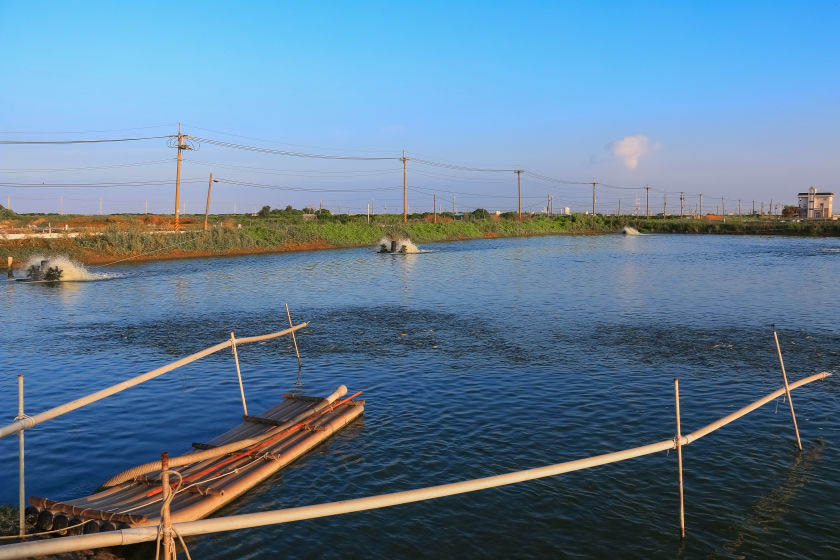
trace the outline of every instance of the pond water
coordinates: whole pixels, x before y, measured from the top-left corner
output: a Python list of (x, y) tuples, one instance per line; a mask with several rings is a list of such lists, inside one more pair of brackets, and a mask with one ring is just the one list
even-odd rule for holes
[[(790, 379), (840, 368), (839, 240), (723, 236), (609, 235), (502, 239), (428, 245), (429, 253), (383, 256), (366, 249), (159, 262), (108, 267), (118, 277), (98, 282), (0, 285), (0, 408), (10, 422), (16, 413), (16, 373), (26, 374), (26, 412), (32, 414), (159, 366), (228, 338), (272, 332), (286, 327), (285, 302), (296, 319), (312, 322), (298, 337), (303, 363), (303, 393), (324, 396), (342, 382), (368, 400), (364, 417), (217, 514), (228, 515), (348, 499), (480, 477), (590, 456), (668, 439), (675, 435), (673, 378), (679, 376), (683, 433), (691, 432), (781, 387), (781, 375), (771, 331), (777, 325)], [(805, 451), (797, 453), (789, 409), (780, 399), (684, 449), (687, 539), (679, 540), (676, 454), (664, 453), (522, 484), (392, 508), (195, 538), (188, 542), (194, 558), (468, 558), (602, 557), (647, 558), (840, 557), (840, 381), (835, 377), (796, 390), (793, 396)], [(232, 355), (223, 352), (27, 431), (27, 494), (61, 500), (86, 495), (116, 472), (210, 438), (240, 421), (241, 407)], [(299, 373), (290, 340), (282, 340), (239, 348), (249, 412), (261, 413), (294, 387)], [(0, 439), (0, 503), (17, 503), (17, 440)]]

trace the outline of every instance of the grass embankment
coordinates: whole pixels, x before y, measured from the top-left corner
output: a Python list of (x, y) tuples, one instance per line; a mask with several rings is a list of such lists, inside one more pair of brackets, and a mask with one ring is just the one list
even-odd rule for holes
[[(825, 221), (795, 222), (766, 217), (727, 217), (726, 221), (719, 219), (640, 218), (629, 216), (592, 216), (580, 214), (550, 217), (539, 215), (525, 217), (520, 221), (511, 213), (501, 216), (489, 216), (479, 211), (461, 216), (441, 214), (435, 224), (430, 215), (418, 214), (410, 216), (408, 223), (403, 223), (401, 215), (373, 215), (369, 224), (366, 216), (331, 215), (325, 211), (307, 220), (300, 211), (275, 211), (262, 216), (224, 215), (212, 216), (209, 230), (192, 229), (180, 234), (150, 233), (150, 224), (168, 229), (171, 216), (124, 215), (79, 217), (34, 215), (14, 215), (14, 224), (19, 228), (37, 221), (41, 228), (45, 222), (58, 229), (64, 228), (63, 223), (77, 223), (84, 218), (88, 232), (74, 238), (9, 240), (0, 242), (0, 255), (12, 255), (19, 265), (35, 254), (65, 254), (85, 264), (103, 264), (128, 257), (134, 260), (242, 254), (369, 246), (384, 236), (408, 238), (418, 244), (455, 240), (564, 234), (617, 233), (627, 224), (644, 233), (688, 233), (820, 236), (840, 236), (840, 222)], [(187, 228), (198, 228), (204, 216), (183, 216)]]

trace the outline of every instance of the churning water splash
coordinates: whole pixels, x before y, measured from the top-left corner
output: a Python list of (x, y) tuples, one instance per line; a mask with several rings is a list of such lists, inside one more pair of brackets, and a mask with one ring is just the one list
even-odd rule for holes
[[(393, 239), (389, 237), (383, 237), (377, 242), (376, 247), (378, 252), (413, 254), (425, 252), (420, 249), (408, 238), (399, 238)], [(396, 241), (396, 249), (391, 252), (392, 241)]]
[(91, 272), (83, 265), (75, 261), (64, 255), (46, 257), (48, 256), (36, 255), (30, 258), (25, 264), (24, 271), (28, 271), (33, 266), (38, 268), (43, 260), (48, 261), (47, 268), (57, 267), (62, 272), (59, 281), (92, 281), (109, 279), (118, 277), (120, 275), (109, 273), (103, 273)]

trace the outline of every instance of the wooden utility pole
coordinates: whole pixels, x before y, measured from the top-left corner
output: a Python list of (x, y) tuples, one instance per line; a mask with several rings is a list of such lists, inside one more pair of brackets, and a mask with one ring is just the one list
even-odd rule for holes
[(433, 194), (433, 223), (437, 224), (437, 220), (436, 201), (436, 194)]
[(594, 216), (596, 212), (596, 182), (593, 182), (592, 185), (593, 190), (592, 191), (592, 215)]
[(206, 204), (205, 216), (204, 225), (204, 230), (208, 230), (208, 220), (211, 191), (213, 180), (213, 175), (211, 172), (209, 176), (208, 190)]
[(177, 158), (176, 179), (175, 202), (175, 223), (174, 228), (177, 232), (180, 228), (179, 220), (180, 200), (180, 179), (181, 175), (182, 147), (182, 142), (183, 136), (181, 132), (181, 124), (179, 120), (178, 126), (177, 143)]
[(646, 192), (646, 217), (650, 217), (649, 208), (649, 189), (650, 187), (646, 185), (644, 188), (645, 188)]
[(404, 215), (404, 223), (407, 222), (407, 162), (408, 158), (406, 158), (404, 149), (403, 151), (403, 155), (401, 159), (403, 164), (403, 172), (404, 200), (403, 217)]
[(522, 217), (521, 214), (521, 176), (522, 170), (517, 169), (513, 172), (517, 174), (518, 198), (518, 218), (520, 221)]

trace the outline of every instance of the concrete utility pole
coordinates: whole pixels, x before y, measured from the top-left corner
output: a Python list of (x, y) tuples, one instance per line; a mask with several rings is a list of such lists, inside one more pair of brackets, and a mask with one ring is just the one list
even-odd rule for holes
[(649, 206), (649, 191), (650, 187), (646, 185), (644, 188), (645, 188), (646, 192), (646, 217), (650, 217)]
[(665, 218), (666, 214), (666, 198), (667, 194), (665, 193), (663, 193), (663, 219)]
[(177, 143), (177, 157), (176, 180), (175, 203), (175, 223), (174, 228), (176, 231), (180, 229), (179, 218), (180, 196), (180, 182), (181, 172), (182, 150), (182, 144), (183, 136), (181, 132), (181, 124), (179, 120), (178, 126)]
[(698, 213), (701, 218), (702, 216), (702, 193), (700, 193), (699, 196), (699, 211)]
[[(518, 199), (518, 219), (521, 220), (521, 176), (522, 170), (518, 169), (513, 172), (517, 175)], [(453, 198), (454, 200), (454, 195)]]
[(680, 217), (682, 220), (684, 213), (684, 203), (685, 193), (681, 191), (680, 196)]
[(455, 196), (453, 193), (452, 202), (452, 207), (453, 219), (456, 212)]
[(754, 215), (756, 213), (755, 208), (755, 200), (753, 200), (752, 203), (752, 214)]
[(592, 194), (592, 215), (594, 216), (596, 213), (596, 182), (593, 182), (592, 185), (593, 189)]
[(437, 224), (437, 220), (436, 201), (436, 194), (433, 194), (433, 223)]
[(403, 164), (403, 172), (404, 200), (404, 206), (403, 211), (404, 223), (407, 222), (407, 162), (409, 158), (406, 158), (405, 154), (405, 150), (403, 150), (403, 154), (401, 160)]
[(721, 197), (721, 215), (724, 215), (725, 217), (725, 202), (724, 197)]
[(618, 203), (617, 217), (621, 215), (621, 201), (619, 198)]
[(204, 230), (208, 230), (208, 220), (209, 210), (211, 191), (213, 180), (213, 174), (210, 172), (209, 179), (207, 196), (206, 205), (204, 225)]

